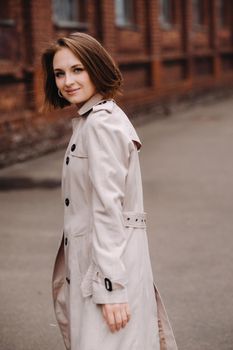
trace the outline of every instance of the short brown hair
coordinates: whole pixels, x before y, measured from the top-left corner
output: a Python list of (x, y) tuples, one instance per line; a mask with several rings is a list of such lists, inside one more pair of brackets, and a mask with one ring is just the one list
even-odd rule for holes
[(122, 76), (119, 69), (112, 58), (99, 42), (91, 36), (84, 33), (77, 32), (71, 34), (67, 37), (61, 37), (47, 49), (42, 55), (42, 63), (44, 75), (44, 92), (45, 94), (44, 107), (52, 106), (55, 108), (62, 108), (71, 104), (66, 99), (62, 98), (58, 95), (58, 90), (56, 85), (54, 72), (53, 69), (53, 59), (56, 52), (63, 47), (70, 49), (74, 55), (78, 57), (84, 66), (97, 90), (105, 98), (112, 98), (121, 92), (122, 82)]

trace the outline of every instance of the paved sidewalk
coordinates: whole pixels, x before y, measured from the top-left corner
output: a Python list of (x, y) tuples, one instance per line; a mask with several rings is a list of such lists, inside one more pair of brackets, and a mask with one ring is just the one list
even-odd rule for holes
[[(219, 101), (205, 106), (197, 105), (187, 111), (177, 113), (168, 118), (154, 121), (137, 129), (144, 144), (140, 154), (144, 188), (145, 208), (148, 213), (148, 231), (151, 256), (155, 278), (162, 294), (174, 329), (180, 350), (233, 350), (233, 277), (232, 251), (233, 243), (233, 164), (232, 158), (233, 143), (233, 99)], [(60, 198), (60, 175), (64, 150), (40, 158), (0, 170), (0, 225), (0, 350), (65, 350), (55, 321), (52, 306), (50, 282), (53, 264), (62, 231), (62, 204)]]

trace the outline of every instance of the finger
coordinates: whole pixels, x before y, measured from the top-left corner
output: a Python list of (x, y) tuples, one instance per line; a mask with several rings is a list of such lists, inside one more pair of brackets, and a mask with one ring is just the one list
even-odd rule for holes
[(129, 321), (131, 317), (131, 312), (130, 311), (129, 304), (126, 304), (126, 308), (124, 309), (126, 309), (127, 319)]
[(111, 332), (115, 332), (116, 331), (116, 327), (114, 315), (112, 311), (110, 310), (106, 310), (107, 323)]
[(126, 325), (128, 321), (128, 316), (127, 315), (126, 308), (123, 308), (121, 311), (122, 323), (122, 327), (123, 329)]
[(121, 309), (119, 306), (114, 312), (115, 323), (116, 325), (116, 330), (120, 331), (119, 330), (121, 329), (122, 325), (122, 320)]
[(107, 321), (106, 313), (105, 309), (105, 305), (102, 305), (102, 314), (105, 320)]

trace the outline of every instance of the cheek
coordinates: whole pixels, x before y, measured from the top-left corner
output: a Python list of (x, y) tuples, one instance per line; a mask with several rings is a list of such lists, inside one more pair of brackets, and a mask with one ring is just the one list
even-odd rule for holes
[(62, 87), (62, 83), (61, 79), (59, 79), (55, 78), (55, 83), (58, 88)]

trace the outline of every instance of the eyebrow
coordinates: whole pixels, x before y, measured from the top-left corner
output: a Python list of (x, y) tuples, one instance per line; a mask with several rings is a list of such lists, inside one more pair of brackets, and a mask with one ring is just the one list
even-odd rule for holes
[[(71, 69), (78, 67), (83, 68), (83, 65), (81, 64), (76, 64), (72, 66), (71, 65)], [(55, 67), (54, 72), (56, 71), (60, 71), (64, 69), (59, 68), (56, 68)]]

